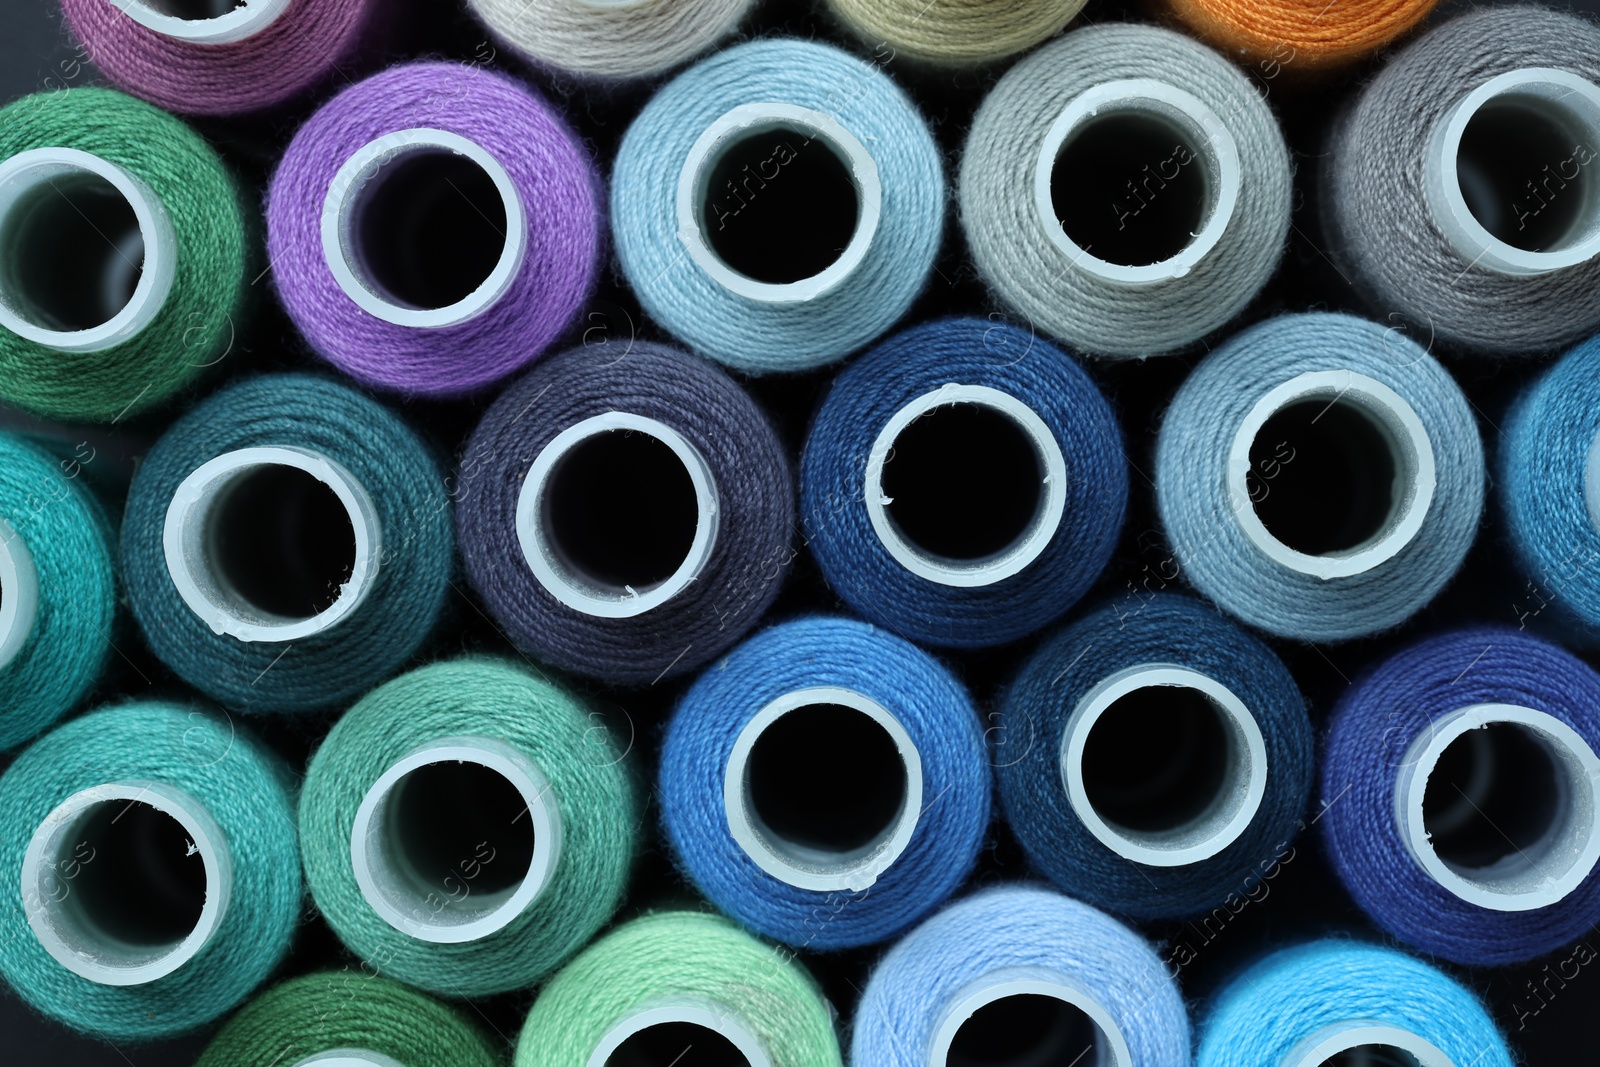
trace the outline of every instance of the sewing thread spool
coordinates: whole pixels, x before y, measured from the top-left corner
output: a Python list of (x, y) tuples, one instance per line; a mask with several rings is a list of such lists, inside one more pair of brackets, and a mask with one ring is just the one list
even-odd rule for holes
[(841, 1067), (833, 1010), (809, 974), (787, 953), (760, 942), (720, 915), (665, 910), (621, 924), (578, 956), (543, 989), (519, 1035), (514, 1067), (603, 1067), (630, 1064), (639, 1067), (666, 1067), (693, 1048), (697, 1062), (727, 1064), (731, 1067)]
[(752, 7), (751, 0), (489, 0), (469, 0), (472, 11), (499, 38), (525, 58), (539, 66), (591, 78), (615, 80), (648, 78), (679, 66), (713, 47), (716, 42), (733, 32)]
[[(892, 937), (930, 912), (961, 884), (975, 862), (990, 817), (990, 778), (978, 716), (961, 683), (932, 658), (901, 639), (854, 620), (809, 617), (766, 629), (707, 670), (678, 704), (663, 743), (659, 787), (664, 831), (686, 873), (718, 907), (758, 933), (798, 947), (825, 950), (868, 944)], [(817, 771), (824, 766), (836, 769), (832, 796), (816, 796)]]
[(1254, 68), (1254, 74), (1269, 83), (1279, 78), (1301, 83), (1338, 71), (1383, 49), (1425, 21), (1438, 0), (1359, 0), (1330, 8), (1288, 0), (1244, 3), (1239, 0), (1165, 0), (1160, 6), (1197, 36), (1241, 64)]
[(1405, 318), (1417, 335), (1462, 348), (1510, 356), (1556, 349), (1585, 338), (1600, 322), (1600, 179), (1591, 173), (1600, 147), (1600, 31), (1587, 19), (1529, 6), (1468, 13), (1431, 31), (1396, 56), (1363, 93), (1336, 132), (1328, 158), (1324, 204), (1335, 255), (1374, 309)]
[(503, 1061), (497, 1048), (456, 1010), (367, 970), (346, 969), (308, 974), (287, 980), (261, 993), (236, 1013), (207, 1046), (195, 1067), (482, 1067), (497, 1067)]
[(1218, 54), (1173, 32), (1153, 27), (1120, 25), (1077, 29), (1015, 65), (988, 94), (974, 119), (961, 160), (959, 184), (962, 223), (978, 269), (997, 299), (1032, 326), (1086, 353), (1111, 358), (1139, 357), (1182, 349), (1233, 320), (1272, 275), (1285, 245), (1291, 209), (1291, 170), (1287, 150), (1273, 114), (1245, 76)]
[(1404, 953), (1375, 945), (1330, 939), (1274, 951), (1241, 972), (1214, 998), (1204, 1017), (1197, 1054), (1197, 1067), (1313, 1067), (1333, 1063), (1395, 1064), (1399, 1067), (1511, 1067), (1514, 1058), (1487, 1011), (1471, 991), (1447, 975)]
[(1085, 0), (1011, 0), (975, 5), (958, 0), (830, 0), (830, 11), (860, 39), (891, 58), (905, 58), (939, 66), (970, 66), (994, 63), (1024, 51), (1058, 34), (1082, 9)]
[(751, 398), (720, 370), (675, 348), (632, 341), (620, 357), (611, 344), (580, 347), (544, 360), (498, 398), (467, 443), (460, 466), (457, 507), (467, 574), (488, 610), (515, 645), (547, 663), (612, 682), (647, 684), (698, 668), (738, 642), (777, 595), (793, 555), (794, 493), (790, 462), (770, 423)]
[(454, 561), (454, 534), (443, 474), (424, 443), (390, 411), (346, 386), (309, 375), (281, 374), (246, 380), (209, 398), (169, 428), (143, 462), (131, 486), (122, 531), (122, 557), (131, 606), (154, 653), (185, 681), (231, 708), (244, 711), (299, 712), (334, 706), (364, 692), (403, 665), (426, 639), (443, 612)]
[(171, 399), (230, 353), (243, 312), (250, 247), (238, 188), (216, 153), (190, 128), (147, 104), (111, 90), (85, 88), (26, 96), (0, 111), (0, 399), (37, 415), (60, 420), (114, 421)]
[(1192, 584), (1231, 615), (1277, 636), (1309, 641), (1345, 640), (1394, 627), (1424, 606), (1455, 573), (1475, 538), (1484, 493), (1484, 460), (1476, 420), (1451, 375), (1403, 332), (1347, 315), (1310, 313), (1277, 317), (1236, 335), (1196, 367), (1167, 410), (1156, 447), (1157, 503), (1178, 564)]
[(63, 725), (28, 747), (0, 780), (0, 868), (9, 873), (7, 891), (0, 895), (0, 973), (34, 1008), (75, 1028), (112, 1040), (152, 1039), (193, 1030), (233, 1008), (283, 960), (299, 922), (302, 890), (287, 767), (230, 721), (180, 704), (144, 700), (97, 711)]
[(697, 353), (748, 373), (803, 370), (837, 361), (873, 340), (903, 315), (925, 284), (942, 238), (944, 187), (940, 156), (926, 125), (907, 96), (878, 69), (829, 45), (773, 38), (728, 48), (679, 75), (653, 98), (625, 134), (612, 177), (611, 214), (619, 261), (648, 315)]
[(352, 86), (327, 103), (298, 131), (272, 181), (267, 204), (268, 250), (285, 307), (317, 353), (370, 387), (438, 397), (468, 393), (504, 378), (536, 358), (570, 325), (595, 282), (600, 246), (599, 184), (592, 161), (557, 111), (523, 85), (495, 72), (436, 61), (399, 66)]
[(847, 368), (837, 379), (811, 427), (802, 460), (802, 510), (808, 542), (832, 588), (862, 617), (913, 640), (946, 648), (1003, 644), (1031, 632), (1067, 611), (1100, 574), (1116, 544), (1127, 502), (1127, 469), (1119, 426), (1093, 381), (1070, 356), (1019, 328), (980, 319), (951, 319), (919, 326), (891, 337)]
[(577, 952), (611, 916), (620, 903), (637, 843), (640, 801), (623, 761), (625, 754), (604, 723), (569, 694), (518, 667), (488, 658), (440, 662), (400, 676), (368, 694), (340, 719), (311, 759), (300, 801), (300, 832), (306, 847), (306, 877), (317, 906), (346, 946), (389, 976), (443, 996), (468, 997), (530, 987)]
[(1324, 808), (1319, 821), (1331, 860), (1342, 882), (1378, 925), (1427, 953), (1474, 966), (1523, 961), (1566, 944), (1600, 919), (1600, 796), (1600, 676), (1570, 653), (1517, 630), (1485, 629), (1451, 632), (1415, 645), (1390, 658), (1343, 696), (1330, 721), (1320, 785)]
[(984, 890), (944, 909), (893, 946), (872, 972), (856, 1014), (851, 1062), (896, 1067), (948, 1067), (993, 1059), (996, 1047), (1010, 1050), (1019, 1062), (1078, 1063), (1086, 1067), (1174, 1067), (1190, 1062), (1189, 1026), (1179, 989), (1154, 951), (1135, 932), (1085, 904), (1034, 886), (1014, 885)]
[(1205, 604), (1169, 593), (1131, 601), (1115, 600), (1072, 624), (1033, 654), (1006, 692), (994, 733), (994, 762), (1007, 819), (1035, 866), (1070, 895), (1111, 911), (1146, 919), (1182, 916), (1210, 908), (1238, 889), (1244, 872), (1279, 853), (1294, 835), (1310, 791), (1313, 772), (1313, 733), (1296, 681), (1270, 649)]

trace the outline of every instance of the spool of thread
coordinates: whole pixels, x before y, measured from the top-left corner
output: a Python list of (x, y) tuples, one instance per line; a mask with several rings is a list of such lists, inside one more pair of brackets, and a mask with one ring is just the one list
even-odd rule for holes
[(346, 969), (336, 972), (319, 972), (290, 979), (262, 993), (236, 1014), (208, 1045), (195, 1067), (493, 1067), (503, 1062), (498, 1049), (458, 1012), (404, 986), (368, 972)]
[(287, 102), (330, 80), (374, 35), (380, 13), (392, 15), (379, 0), (253, 0), (236, 4), (221, 0), (61, 0), (67, 25), (97, 67), (114, 86), (172, 111), (194, 115), (227, 116), (265, 110)]
[(1035, 867), (1070, 895), (1109, 910), (1142, 919), (1171, 918), (1201, 912), (1225, 900), (1257, 866), (1276, 857), (1295, 833), (1312, 784), (1314, 743), (1303, 700), (1292, 676), (1270, 649), (1209, 607), (1186, 597), (1160, 593), (1131, 607), (1122, 601), (1101, 607), (1055, 636), (1030, 658), (1006, 693), (997, 725), (994, 760), (1007, 819)]
[(1156, 502), (1178, 564), (1197, 588), (1227, 612), (1274, 635), (1304, 641), (1339, 641), (1395, 627), (1425, 605), (1455, 574), (1475, 537), (1483, 502), (1484, 459), (1476, 423), (1465, 397), (1449, 374), (1404, 332), (1340, 313), (1282, 315), (1236, 335), (1198, 365), (1180, 389), (1164, 418), (1156, 447)]
[(1181, 1067), (1190, 1063), (1189, 1024), (1177, 986), (1154, 951), (1135, 932), (1089, 906), (1039, 887), (1013, 885), (985, 890), (948, 907), (897, 943), (874, 969), (857, 1010), (851, 1062), (889, 1067), (951, 1067), (978, 1062), (1076, 1064), (1080, 1067)]
[(611, 202), (614, 237), (622, 269), (648, 315), (698, 353), (748, 373), (805, 370), (839, 360), (874, 340), (904, 314), (925, 285), (942, 237), (945, 191), (939, 151), (911, 100), (879, 69), (828, 45), (770, 38), (726, 49), (678, 76), (652, 99), (626, 133), (613, 171)]
[(638, 79), (664, 73), (711, 49), (721, 39), (733, 32), (752, 6), (753, 0), (469, 0), (469, 7), (496, 37), (536, 65), (586, 77), (609, 80)]
[(829, 0), (830, 9), (856, 35), (892, 58), (903, 57), (941, 66), (969, 66), (993, 63), (1029, 49), (1060, 32), (1082, 10), (1085, 0), (999, 0), (975, 5), (967, 0)]
[(1268, 82), (1283, 77), (1301, 82), (1332, 73), (1378, 52), (1419, 25), (1430, 14), (1438, 0), (1356, 0), (1330, 8), (1297, 0), (1165, 0), (1160, 6), (1189, 30), (1237, 62), (1254, 67), (1258, 76)]
[(1600, 151), (1600, 28), (1586, 18), (1527, 5), (1470, 12), (1427, 33), (1387, 64), (1339, 125), (1328, 158), (1325, 205), (1336, 255), (1373, 307), (1405, 318), (1423, 335), (1452, 346), (1509, 355), (1556, 349), (1580, 340), (1600, 326), (1600, 181), (1594, 170)]
[(423, 441), (386, 408), (343, 385), (309, 375), (281, 374), (248, 379), (210, 397), (170, 427), (147, 456), (132, 482), (122, 528), (122, 560), (132, 609), (154, 654), (188, 683), (232, 709), (250, 712), (299, 712), (336, 706), (371, 688), (406, 663), (427, 638), (443, 612), (454, 561), (454, 533), (443, 475)]
[(788, 457), (768, 420), (749, 396), (723, 372), (674, 348), (634, 341), (619, 359), (609, 346), (578, 347), (542, 362), (498, 398), (467, 444), (459, 475), (458, 513), (467, 575), (501, 628), (517, 647), (563, 669), (626, 684), (645, 684), (695, 669), (734, 645), (772, 603), (793, 556), (794, 488)]
[(1236, 976), (1212, 1002), (1201, 1031), (1197, 1067), (1320, 1067), (1325, 1064), (1392, 1064), (1401, 1067), (1512, 1067), (1513, 1057), (1486, 1010), (1472, 992), (1442, 972), (1401, 952), (1373, 945), (1329, 939), (1272, 952)]
[(521, 1032), (514, 1067), (667, 1067), (694, 1048), (694, 1061), (742, 1067), (841, 1067), (833, 1010), (811, 978), (787, 953), (761, 943), (719, 915), (669, 911), (647, 915), (622, 925), (584, 951), (543, 989)]
[(104, 709), (73, 720), (41, 738), (21, 754), (0, 780), (0, 865), (6, 883), (0, 898), (0, 973), (31, 1006), (71, 1027), (112, 1041), (156, 1039), (194, 1030), (233, 1008), (273, 971), (285, 956), (300, 922), (302, 887), (287, 767), (231, 721), (182, 704), (142, 701)]
[[(987, 756), (976, 710), (962, 685), (934, 659), (901, 639), (854, 620), (808, 617), (765, 630), (704, 673), (678, 704), (663, 743), (659, 787), (663, 829), (687, 875), (721, 909), (760, 934), (813, 951), (846, 948), (887, 940), (921, 919), (958, 888), (976, 861), (991, 814)], [(824, 767), (834, 795), (818, 795), (817, 782)]]
[(337, 368), (370, 386), (410, 394), (442, 396), (466, 394), (504, 378), (537, 357), (570, 325), (595, 282), (601, 238), (598, 179), (591, 159), (558, 112), (524, 85), (492, 71), (445, 61), (401, 65), (350, 87), (328, 102), (296, 133), (270, 185), (267, 207), (268, 248), (283, 303), (314, 349)]
[(1435, 956), (1475, 966), (1523, 962), (1582, 936), (1600, 917), (1600, 796), (1600, 675), (1562, 648), (1509, 628), (1450, 632), (1412, 646), (1389, 659), (1344, 694), (1331, 717), (1321, 772), (1322, 828), (1330, 858), (1341, 880), (1375, 922), (1402, 940)]
[(1108, 358), (1142, 357), (1186, 347), (1233, 320), (1273, 274), (1285, 244), (1292, 209), (1289, 155), (1274, 116), (1248, 78), (1219, 55), (1171, 31), (1146, 26), (1106, 25), (1074, 31), (1017, 64), (994, 87), (975, 116), (961, 160), (959, 191), (963, 226), (978, 270), (998, 299), (1031, 324), (1077, 349)]
[(516, 666), (489, 659), (463, 659), (433, 664), (402, 675), (369, 693), (339, 720), (310, 761), (299, 809), (308, 884), (319, 909), (346, 946), (384, 974), (443, 996), (469, 997), (531, 987), (577, 952), (620, 905), (636, 846), (641, 803), (607, 724), (566, 692)]
[(1022, 329), (981, 319), (951, 319), (920, 326), (894, 336), (848, 367), (836, 381), (810, 430), (802, 462), (802, 506), (808, 542), (830, 585), (851, 608), (876, 624), (916, 641), (943, 647), (979, 647), (1007, 643), (1066, 613), (1099, 576), (1114, 549), (1126, 507), (1128, 475), (1120, 427), (1094, 382), (1071, 357)]
[[(0, 111), (0, 401), (57, 420), (114, 421), (165, 402), (231, 353), (246, 294), (246, 262), (251, 253), (238, 188), (216, 153), (186, 125), (149, 105), (111, 90), (81, 88), (26, 96)], [(107, 0), (93, 1), (115, 11)]]
[(112, 528), (102, 508), (78, 477), (82, 466), (75, 460), (62, 461), (19, 437), (0, 432), (0, 751), (11, 750), (49, 727), (86, 698), (104, 672), (110, 653), (117, 598)]

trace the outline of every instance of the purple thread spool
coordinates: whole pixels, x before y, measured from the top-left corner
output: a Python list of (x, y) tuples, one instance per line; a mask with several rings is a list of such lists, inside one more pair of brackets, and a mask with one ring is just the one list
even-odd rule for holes
[(591, 160), (556, 111), (524, 86), (503, 75), (453, 63), (421, 63), (398, 67), (353, 86), (330, 101), (297, 133), (270, 185), (267, 208), (268, 250), (283, 303), (314, 349), (341, 370), (372, 387), (428, 396), (462, 395), (500, 380), (538, 357), (567, 327), (594, 286), (601, 243), (599, 183)]

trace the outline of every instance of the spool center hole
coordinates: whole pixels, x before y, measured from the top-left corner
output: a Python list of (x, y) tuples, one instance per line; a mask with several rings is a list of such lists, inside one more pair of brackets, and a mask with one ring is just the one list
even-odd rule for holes
[(338, 598), (342, 586), (353, 576), (356, 549), (355, 532), (347, 509), (330, 487), (303, 469), (280, 465), (261, 465), (241, 473), (222, 490), (209, 513), (206, 535), (213, 576), (222, 588), (260, 612), (285, 619), (310, 619), (331, 606)]
[(1322, 1061), (1322, 1067), (1421, 1067), (1419, 1060), (1409, 1052), (1392, 1046), (1380, 1044), (1367, 1044), (1340, 1051)]
[(246, 5), (244, 0), (135, 0), (135, 2), (159, 14), (190, 21), (206, 20), (220, 17)]
[(1445, 748), (1427, 780), (1423, 803), (1423, 822), (1435, 852), (1446, 865), (1464, 876), (1503, 864), (1527, 865), (1540, 859), (1544, 844), (1557, 822), (1563, 801), (1556, 764), (1544, 743), (1522, 726), (1510, 723), (1493, 723), (1464, 733)]
[(1166, 117), (1143, 109), (1105, 112), (1080, 124), (1060, 148), (1051, 176), (1051, 196), (1055, 215), (1067, 236), (1092, 256), (1120, 266), (1145, 266), (1168, 260), (1186, 248), (1201, 228), (1212, 200), (1209, 173), (1190, 133)]
[(981, 1007), (962, 1024), (953, 1037), (945, 1061), (945, 1067), (1055, 1067), (1062, 1064), (1077, 1067), (1098, 1067), (1108, 1062), (1101, 1030), (1082, 1009), (1055, 997), (1032, 993), (1002, 997)]
[(1583, 236), (1595, 222), (1600, 187), (1591, 171), (1600, 158), (1600, 142), (1558, 103), (1542, 97), (1509, 95), (1489, 100), (1468, 121), (1462, 133), (1456, 163), (1460, 192), (1471, 214), (1495, 238), (1530, 253), (1562, 250)]
[(1246, 486), (1256, 514), (1270, 535), (1289, 548), (1308, 555), (1327, 555), (1355, 550), (1377, 538), (1394, 516), (1401, 492), (1393, 438), (1362, 407), (1347, 401), (1323, 398), (1293, 402), (1268, 418), (1251, 444)]
[(56, 857), (56, 880), (45, 896), (60, 900), (66, 912), (92, 944), (117, 943), (131, 950), (169, 949), (180, 943), (197, 925), (205, 902), (207, 879), (203, 860), (188, 833), (176, 819), (152, 806), (138, 801), (107, 801), (88, 808), (64, 842)]
[(423, 765), (398, 780), (388, 804), (384, 830), (393, 865), (408, 877), (420, 898), (445, 906), (466, 906), (469, 898), (495, 898), (512, 893), (529, 876), (536, 843), (533, 819), (523, 796), (507, 778), (487, 766), (468, 762), (442, 762)]
[(88, 171), (59, 172), (20, 196), (0, 221), (0, 297), (19, 317), (42, 329), (68, 333), (102, 326), (123, 310), (135, 292), (144, 266), (144, 241), (133, 206), (107, 179)]
[(848, 165), (821, 134), (789, 125), (752, 131), (725, 145), (709, 167), (701, 213), (701, 230), (710, 248), (730, 269), (760, 283), (789, 284), (819, 275), (842, 256), (857, 229), (861, 207), (859, 194)]
[(1144, 686), (1117, 698), (1095, 721), (1086, 740), (1082, 760), (1084, 789), (1091, 806), (1110, 826), (1137, 833), (1160, 833), (1188, 827), (1210, 812), (1222, 794), (1231, 761), (1230, 733), (1214, 703), (1200, 691), (1182, 686)]
[(890, 518), (908, 542), (932, 557), (969, 563), (997, 556), (1013, 546), (1031, 527), (1044, 503), (1041, 463), (1029, 436), (1014, 420), (987, 405), (966, 403), (940, 406), (915, 419), (898, 435), (883, 466), (882, 487)]
[(687, 1022), (669, 1022), (646, 1027), (627, 1037), (606, 1060), (606, 1067), (749, 1067), (749, 1061), (730, 1040), (710, 1028)]

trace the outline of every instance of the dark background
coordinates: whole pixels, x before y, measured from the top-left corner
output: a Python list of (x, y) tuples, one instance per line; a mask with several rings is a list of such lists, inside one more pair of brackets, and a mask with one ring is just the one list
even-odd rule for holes
[[(1364, 311), (1329, 257), (1317, 220), (1315, 180), (1332, 119), (1378, 65), (1370, 63), (1333, 79), (1300, 86), (1255, 72), (1285, 128), (1298, 169), (1294, 229), (1279, 274), (1253, 306), (1225, 332), (1278, 312), (1323, 309)], [(1274, 643), (1301, 683), (1319, 725), (1342, 689), (1365, 667), (1432, 630), (1474, 621), (1516, 626), (1529, 605), (1526, 578), (1515, 572), (1505, 543), (1503, 518), (1492, 504), (1464, 572), (1433, 605), (1396, 633), (1333, 647)], [(1262, 901), (1248, 905), (1210, 941), (1176, 922), (1146, 927), (1155, 941), (1188, 940), (1198, 957), (1181, 973), (1186, 997), (1198, 1006), (1233, 970), (1267, 947), (1331, 931), (1372, 930), (1333, 878), (1311, 835), (1305, 835)], [(1132, 507), (1119, 552), (1086, 604), (1157, 589), (1167, 554), (1154, 514), (1152, 458), (1160, 415), (1189, 368), (1206, 353), (1204, 344), (1183, 356), (1092, 367), (1123, 421), (1133, 473)], [(1542, 1006), (1527, 989), (1573, 951), (1571, 945), (1546, 958), (1500, 970), (1450, 970), (1484, 995), (1521, 1058), (1534, 1067), (1595, 1061), (1592, 1011), (1600, 1005), (1600, 977), (1582, 972)], [(187, 1067), (212, 1031), (165, 1043), (110, 1046), (42, 1019), (0, 986), (0, 1065)], [(97, 83), (97, 76), (62, 30), (58, 8), (49, 0), (0, 0), (0, 103), (39, 89)], [(608, 172), (618, 141), (651, 89), (598, 90), (529, 70), (503, 51), (492, 65), (525, 77), (559, 101)], [(263, 191), (273, 165), (297, 126), (344, 79), (336, 78), (321, 94), (294, 108), (262, 118), (196, 121), (252, 188)], [(909, 70), (902, 64), (888, 70), (915, 96), (945, 152), (952, 176), (974, 109), (1002, 70), (953, 74)], [(408, 0), (394, 6), (410, 13), (398, 54), (478, 59), (487, 51), (485, 31), (454, 1)], [(268, 276), (261, 280), (263, 312), (210, 387), (238, 373), (319, 365), (274, 303)], [(1540, 364), (1530, 360), (1491, 362), (1440, 352), (1479, 412), (1484, 441), (1493, 454), (1507, 403)], [(974, 276), (952, 211), (938, 270), (907, 323), (949, 313), (988, 314), (995, 309)], [(173, 413), (145, 417), (112, 439), (102, 429), (47, 428), (0, 410), (0, 426), (29, 426), (73, 441), (90, 437), (109, 461), (97, 465), (101, 487), (111, 494)], [(661, 725), (683, 681), (640, 691), (608, 691), (580, 685), (625, 723), (641, 767), (652, 772)], [(795, 455), (832, 372), (750, 381)], [(90, 705), (116, 695), (179, 695), (183, 691), (128, 625), (119, 637), (113, 671)], [(832, 41), (866, 55), (871, 51), (850, 39), (811, 0), (762, 0), (747, 33), (783, 33)], [(632, 337), (661, 339), (613, 273), (581, 321), (617, 343)], [(804, 958), (847, 1021), (878, 948)], [(1028, 640), (996, 651), (948, 657), (987, 712), (998, 688), (1036, 643)], [(407, 418), (452, 454), (478, 418), (486, 397), (473, 402), (401, 404)], [(657, 843), (638, 868), (622, 919), (652, 905), (685, 899), (688, 892)], [(470, 649), (508, 651), (504, 641), (463, 599), (422, 660)], [(279, 977), (351, 961), (309, 905), (295, 950)], [(775, 619), (839, 606), (803, 553), (772, 615)], [(511, 1044), (534, 994), (525, 991), (471, 1002), (466, 1012)], [(300, 766), (332, 719), (250, 724)], [(1025, 876), (1022, 852), (997, 822), (975, 881), (981, 884)], [(1075, 24), (1147, 18), (1122, 0), (1093, 0)], [(1433, 23), (1470, 5), (1456, 0), (1435, 12)], [(1576, 8), (1600, 13), (1600, 0), (1582, 0)]]

